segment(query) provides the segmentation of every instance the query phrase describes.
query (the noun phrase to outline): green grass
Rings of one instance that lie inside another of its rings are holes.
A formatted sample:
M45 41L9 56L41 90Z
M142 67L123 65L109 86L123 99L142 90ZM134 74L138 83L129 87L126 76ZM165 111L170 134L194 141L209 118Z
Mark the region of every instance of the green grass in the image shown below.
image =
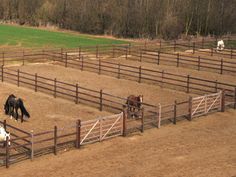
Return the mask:
M56 32L44 30L30 28L17 26L4 25L0 25L0 45L4 45L28 47L56 47L75 48L81 46L91 46L103 44L120 44L129 43L126 41L96 37L91 36L93 35L76 34L72 34L64 32Z

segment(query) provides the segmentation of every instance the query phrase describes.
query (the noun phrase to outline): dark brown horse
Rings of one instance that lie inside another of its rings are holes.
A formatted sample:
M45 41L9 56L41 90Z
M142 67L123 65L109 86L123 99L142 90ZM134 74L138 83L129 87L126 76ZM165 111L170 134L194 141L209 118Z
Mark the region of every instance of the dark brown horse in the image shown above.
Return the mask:
M126 103L130 112L135 112L136 107L139 111L140 110L142 105L143 99L143 95L136 96L132 95L131 95L127 97L127 99Z

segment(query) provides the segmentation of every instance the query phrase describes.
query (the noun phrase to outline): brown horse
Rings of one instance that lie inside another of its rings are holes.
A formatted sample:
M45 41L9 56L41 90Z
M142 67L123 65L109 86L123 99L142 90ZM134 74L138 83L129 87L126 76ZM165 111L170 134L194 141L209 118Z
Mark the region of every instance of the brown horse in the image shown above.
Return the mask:
M143 99L143 95L136 96L132 95L131 95L127 97L127 99L126 103L128 107L130 112L135 112L136 107L139 111L142 105Z

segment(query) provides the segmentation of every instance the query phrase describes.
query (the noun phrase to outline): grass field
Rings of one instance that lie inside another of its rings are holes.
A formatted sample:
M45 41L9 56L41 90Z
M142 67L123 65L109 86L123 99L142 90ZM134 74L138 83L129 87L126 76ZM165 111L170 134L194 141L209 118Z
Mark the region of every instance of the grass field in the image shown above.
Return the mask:
M6 25L2 25L1 23L0 28L0 45L28 47L57 47L74 48L80 46L98 45L101 44L118 44L129 43L126 41L118 40L99 37L95 37L91 35L77 34L73 34L62 32L57 32L31 28L16 26Z

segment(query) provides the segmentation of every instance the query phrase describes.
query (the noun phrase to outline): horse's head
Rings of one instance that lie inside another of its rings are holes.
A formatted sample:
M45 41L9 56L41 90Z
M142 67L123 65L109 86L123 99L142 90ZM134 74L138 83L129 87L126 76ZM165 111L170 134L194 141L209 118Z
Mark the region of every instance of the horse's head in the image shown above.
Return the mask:
M139 95L138 98L140 103L143 103L143 95Z
M139 95L137 98L138 102L137 106L140 108L141 108L143 101L143 95Z

